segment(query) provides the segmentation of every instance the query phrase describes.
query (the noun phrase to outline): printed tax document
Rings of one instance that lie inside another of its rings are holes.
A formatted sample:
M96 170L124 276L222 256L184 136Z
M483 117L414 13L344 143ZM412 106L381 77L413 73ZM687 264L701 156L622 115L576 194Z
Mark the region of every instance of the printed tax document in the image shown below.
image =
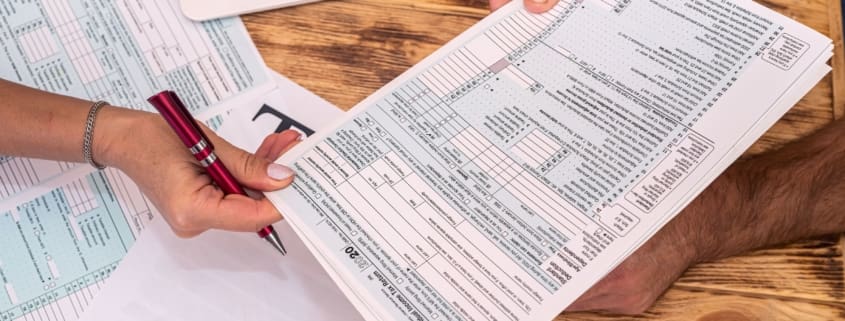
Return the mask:
M48 91L91 100L104 100L116 106L152 110L145 101L147 97L164 89L176 90L192 111L203 119L209 114L208 108L241 92L263 86L265 91L273 87L262 60L239 19L229 19L195 23L181 15L178 0L108 0L95 2L70 0L11 0L0 3L0 60L0 78ZM1 158L0 163L0 198L12 197L40 183L54 178L79 166L78 164L17 158Z
M218 115L228 107L220 104L251 95L265 94L276 86L239 19L194 23L180 16L175 0L121 1L13 0L0 3L0 77L49 91L89 99L102 99L116 105L149 110L144 99L163 88L179 90L197 117L213 128L220 126L225 119ZM114 169L94 172L91 166L0 156L0 320L76 320L144 228L158 214L129 178Z
M563 1L547 14L529 15L517 1L494 13L353 109L333 130L320 133L280 160L296 169L298 176L292 188L267 194L366 320L550 320L594 284L671 219L827 73L832 41L814 31L750 1L569 1Z
M187 240L175 238L164 220L155 220L136 243L95 301L80 320L120 320L124 321L181 320L227 321L231 320L274 321L279 320L304 321L363 320L304 245L285 222L275 225L290 253L285 257L274 260L267 257L276 257L254 234L210 231L194 239ZM234 110L218 133L244 150L256 150L267 134L278 131L281 124L307 133L320 130L343 114L339 109L290 81L279 82L280 89L254 103L246 104ZM282 122L277 115L284 115Z

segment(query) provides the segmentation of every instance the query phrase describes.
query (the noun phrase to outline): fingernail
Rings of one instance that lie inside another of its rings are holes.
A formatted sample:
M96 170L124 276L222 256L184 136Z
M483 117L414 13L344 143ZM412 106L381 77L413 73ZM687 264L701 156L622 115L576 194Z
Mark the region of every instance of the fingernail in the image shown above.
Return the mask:
M530 0L534 3L539 4L544 4L548 2L548 0Z
M268 176L276 180L284 180L289 178L293 176L294 172L289 168L285 166L273 163L268 166L267 172Z

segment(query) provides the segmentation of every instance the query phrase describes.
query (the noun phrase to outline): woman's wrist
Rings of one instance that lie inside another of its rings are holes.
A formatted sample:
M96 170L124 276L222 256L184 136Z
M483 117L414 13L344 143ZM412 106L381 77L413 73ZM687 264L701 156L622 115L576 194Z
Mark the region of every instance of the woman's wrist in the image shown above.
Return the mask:
M92 150L93 160L98 164L108 167L123 169L127 161L133 157L131 150L134 145L147 143L143 139L145 134L142 123L151 121L155 115L151 113L110 106L105 106L98 113L95 127L93 131Z

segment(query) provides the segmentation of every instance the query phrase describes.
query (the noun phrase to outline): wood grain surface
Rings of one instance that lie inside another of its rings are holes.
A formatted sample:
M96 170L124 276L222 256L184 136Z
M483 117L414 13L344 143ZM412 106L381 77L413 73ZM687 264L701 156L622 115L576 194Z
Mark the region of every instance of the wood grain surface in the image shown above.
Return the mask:
M488 14L487 2L476 0L351 0L326 2L243 16L245 23L269 66L343 109L347 110ZM844 237L836 235L761 251L693 267L647 313L636 316L609 315L597 313L562 314L557 320L697 320L701 321L788 320L845 320L845 280L843 256ZM751 155L772 149L813 132L833 120L845 115L845 67L843 63L841 7L840 0L768 0L759 2L830 36L838 45L836 57L831 62L836 70L818 85L753 147L746 154Z

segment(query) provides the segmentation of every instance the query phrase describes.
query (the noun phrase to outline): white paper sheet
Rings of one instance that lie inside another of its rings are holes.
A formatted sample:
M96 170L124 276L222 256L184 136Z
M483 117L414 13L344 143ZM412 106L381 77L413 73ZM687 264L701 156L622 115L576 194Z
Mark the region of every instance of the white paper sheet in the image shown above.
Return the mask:
M232 233L212 231L190 240L177 239L163 220L154 220L113 275L99 297L89 308L82 320L120 320L124 321L175 320L258 320L315 320L359 320L359 315L285 222L275 225L290 253L283 259L267 244L252 233ZM261 99L238 107L230 112L218 133L245 150L255 150L266 135L278 127L282 120L268 112L255 117L265 105L313 129L318 129L342 114L339 109L289 80L277 76L278 89Z

